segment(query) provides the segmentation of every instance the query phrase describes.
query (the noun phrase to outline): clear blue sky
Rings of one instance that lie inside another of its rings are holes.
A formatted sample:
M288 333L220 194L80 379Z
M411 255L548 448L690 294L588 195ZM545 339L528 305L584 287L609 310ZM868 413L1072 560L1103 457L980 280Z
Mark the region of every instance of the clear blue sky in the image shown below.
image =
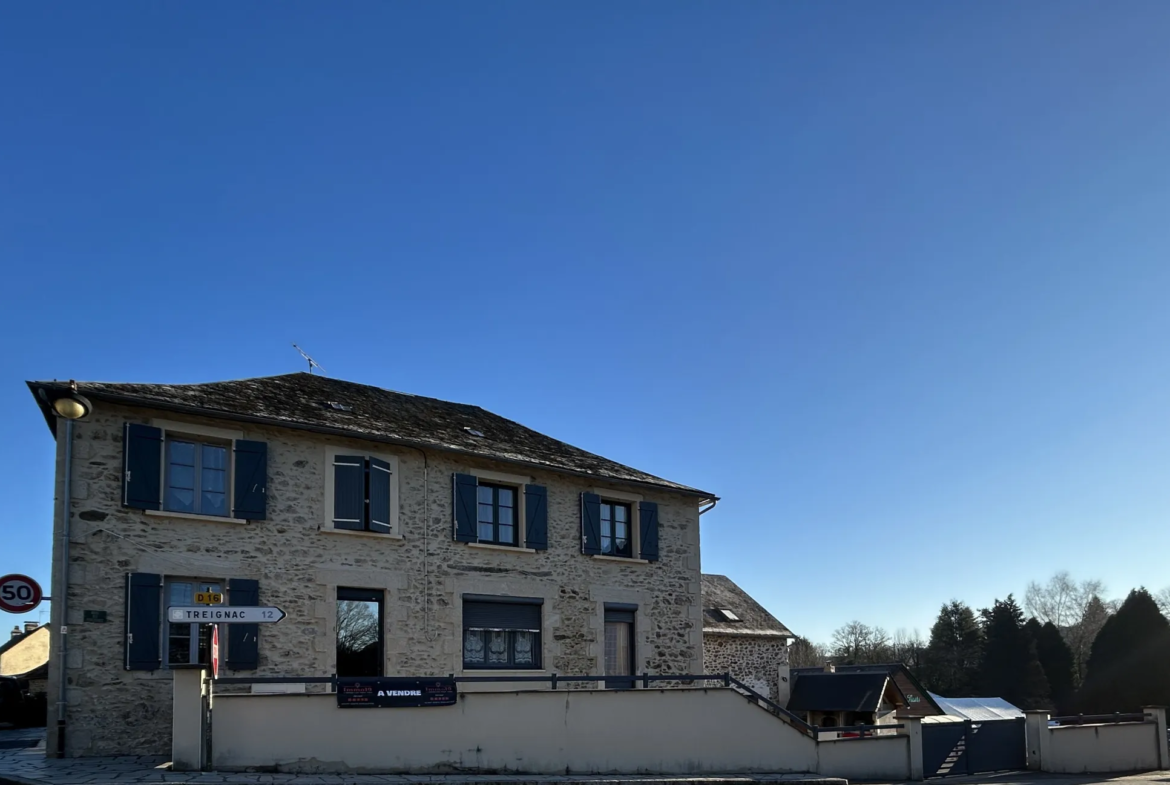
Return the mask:
M304 367L289 342L303 344L335 377L481 405L581 447L724 497L703 522L703 569L730 575L796 631L822 641L849 619L927 632L940 604L955 596L978 607L1060 569L1103 579L1114 593L1170 583L1170 3L695 3L632 3L11 3L0 15L0 360L0 469L6 494L0 569L49 577L53 442L22 381L34 378L190 382L283 373Z

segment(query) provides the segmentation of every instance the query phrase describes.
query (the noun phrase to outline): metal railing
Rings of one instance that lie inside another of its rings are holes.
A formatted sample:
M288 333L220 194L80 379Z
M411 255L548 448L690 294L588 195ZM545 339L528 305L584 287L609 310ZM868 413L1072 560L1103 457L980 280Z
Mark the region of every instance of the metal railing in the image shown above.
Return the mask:
M1144 713L1117 713L1108 714L1082 714L1048 718L1050 722L1056 722L1061 725L1105 724L1113 724L1131 722L1147 723L1152 721Z
M680 682L686 684L716 681L729 688L735 680L728 674L647 674L622 676L604 675L564 675L553 673L528 676L512 675L456 676L452 674L445 676L371 677L339 677L335 674L324 677L226 677L208 680L214 685L255 684L328 684L335 692L339 678L358 682L367 681L373 683L383 679L400 678L423 679L433 678L450 680L456 683L541 683L550 685L551 689L557 689L559 684L567 682L604 682L633 684L640 683L645 690L653 683L664 682Z

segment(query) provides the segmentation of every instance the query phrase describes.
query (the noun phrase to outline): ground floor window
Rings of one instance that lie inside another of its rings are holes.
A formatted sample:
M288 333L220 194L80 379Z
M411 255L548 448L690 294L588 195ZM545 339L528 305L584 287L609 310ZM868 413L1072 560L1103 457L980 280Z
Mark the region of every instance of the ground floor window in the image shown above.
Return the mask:
M468 669L541 669L541 632L542 600L538 598L486 597L479 595L466 595L463 604L463 668Z
M195 623L166 623L166 660L168 665L211 664L211 641L212 625ZM166 589L164 609L173 606L195 606L195 592L222 592L222 583L212 580L196 580L176 579L166 581Z
M634 687L635 662L634 627L636 607L624 605L606 605L604 624L604 664L606 677L606 687L618 689L628 689Z
M377 677L383 675L383 604L384 594L383 590L337 587L337 630L336 651L337 655L336 674L343 677Z

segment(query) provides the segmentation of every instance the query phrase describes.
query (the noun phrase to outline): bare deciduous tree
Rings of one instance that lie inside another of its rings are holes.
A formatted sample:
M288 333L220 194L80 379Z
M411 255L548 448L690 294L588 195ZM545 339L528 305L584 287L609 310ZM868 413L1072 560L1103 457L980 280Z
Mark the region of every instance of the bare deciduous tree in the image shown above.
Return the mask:
M1164 616L1170 619L1170 586L1167 586L1157 593L1154 598Z
M1078 582L1066 571L1060 571L1051 577L1047 583L1029 582L1024 599L1025 612L1042 624L1050 621L1057 627L1062 629L1075 625L1081 620L1090 601L1094 596L1104 598L1106 589L1100 580L1087 580Z
M378 640L378 620L369 603L358 601L339 601L337 611L337 643L339 650L348 653L359 653Z
M824 645L813 642L801 637L797 637L789 650L789 664L791 668L814 667L823 666L828 659L829 655L828 649Z

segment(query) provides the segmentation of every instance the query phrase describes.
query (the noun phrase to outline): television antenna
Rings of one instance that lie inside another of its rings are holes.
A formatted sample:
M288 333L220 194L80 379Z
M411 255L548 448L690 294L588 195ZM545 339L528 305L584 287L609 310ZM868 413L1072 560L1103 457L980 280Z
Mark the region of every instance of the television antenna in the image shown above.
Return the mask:
M312 374L314 367L318 368L322 373L327 375L326 370L302 349L297 344L293 343L292 345L302 356L309 364L309 373Z

